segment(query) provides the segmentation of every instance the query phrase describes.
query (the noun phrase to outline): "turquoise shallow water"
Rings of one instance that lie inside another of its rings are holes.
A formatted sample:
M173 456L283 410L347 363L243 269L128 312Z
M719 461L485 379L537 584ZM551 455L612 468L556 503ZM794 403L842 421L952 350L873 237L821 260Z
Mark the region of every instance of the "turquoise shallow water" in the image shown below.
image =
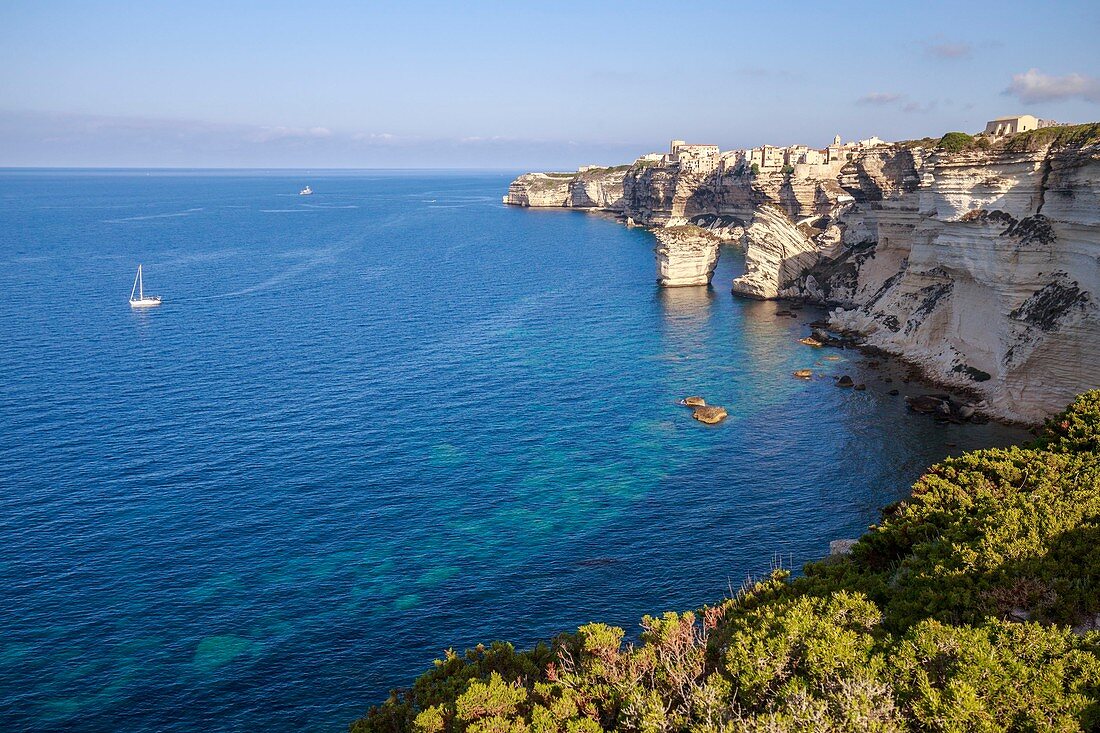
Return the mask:
M641 614L698 607L784 554L797 565L826 553L829 539L856 535L932 461L968 448L1020 441L1027 434L1000 426L940 426L907 412L886 386L855 352L812 350L795 342L815 313L776 318L777 305L733 299L727 285L742 265L737 251L724 252L712 289L659 290L654 283L651 234L578 212L517 210L499 204L511 173L179 173L6 171L0 173L0 597L0 721L4 729L94 731L339 730L394 686L405 685L445 649L503 637L524 645L597 618L634 629ZM697 424L675 399L700 393L732 413L719 427ZM144 262L147 291L166 298L160 309L132 313L126 301L137 262ZM828 379L798 381L789 373L803 367L868 381L867 392L837 390ZM293 194L308 182L317 193L308 199Z

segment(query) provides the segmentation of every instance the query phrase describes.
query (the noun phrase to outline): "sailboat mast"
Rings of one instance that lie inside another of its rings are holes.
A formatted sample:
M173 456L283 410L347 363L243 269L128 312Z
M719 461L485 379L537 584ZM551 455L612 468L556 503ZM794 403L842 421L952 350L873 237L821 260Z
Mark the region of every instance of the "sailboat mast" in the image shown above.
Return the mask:
M138 273L139 291L139 300L144 300L143 291L142 267L139 263Z
M135 280L132 289L130 299L132 302L134 299L134 293L136 292L138 284L138 280L140 275L140 264L137 276L135 274Z

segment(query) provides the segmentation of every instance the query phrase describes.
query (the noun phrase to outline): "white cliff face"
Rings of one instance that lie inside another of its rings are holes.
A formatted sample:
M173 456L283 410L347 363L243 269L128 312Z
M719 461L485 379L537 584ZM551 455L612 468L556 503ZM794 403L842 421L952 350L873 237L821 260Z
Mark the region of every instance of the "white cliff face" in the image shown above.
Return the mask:
M570 197L570 189L574 174L570 173L530 173L519 177L510 184L508 192L504 197L503 202L509 205L543 207L565 207Z
M623 166L617 168L592 170L579 173L532 173L521 176L510 184L508 193L503 198L504 204L532 207L561 207L621 211L623 207L623 183L628 167Z
M655 251L660 285L706 285L714 270L720 241L744 246L747 272L733 282L734 293L755 298L800 298L841 307L831 317L836 327L865 334L867 343L917 362L932 378L981 393L992 416L1034 423L1058 411L1078 393L1100 386L1100 143L1100 126L1083 126L1056 133L1037 131L974 150L951 153L897 144L862 150L850 162L797 168L793 173L681 174L675 167L633 166L612 183L585 182L580 173L568 184L523 176L510 187L508 203L615 209L630 224L651 227L659 239Z
M793 279L819 259L817 246L801 232L782 209L774 205L762 205L744 234L746 270L744 274L733 281L733 292L745 296L764 299L776 298L787 282Z
M658 242L654 249L657 267L657 282L663 287L704 286L709 284L718 259L720 241L719 237L700 227L686 225L658 229L654 231Z
M909 232L908 254L888 281L873 292L859 289L849 308L836 311L831 319L838 327L867 333L867 343L912 359L938 380L975 390L987 399L989 413L1025 422L1040 422L1081 392L1100 386L1100 146L1088 149L952 156L928 169L919 195L921 216Z
M616 211L621 211L623 207L623 183L628 167L619 168L587 171L576 176L570 186L570 197L567 205L572 207Z

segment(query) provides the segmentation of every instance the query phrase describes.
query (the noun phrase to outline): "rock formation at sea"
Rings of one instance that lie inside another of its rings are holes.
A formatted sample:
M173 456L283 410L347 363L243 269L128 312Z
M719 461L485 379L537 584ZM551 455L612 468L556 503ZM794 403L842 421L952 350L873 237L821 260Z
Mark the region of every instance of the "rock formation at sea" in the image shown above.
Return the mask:
M831 326L863 335L865 343L912 360L936 381L973 390L985 399L984 412L1002 418L1037 423L1100 381L1100 126L1084 126L1080 134L1026 135L950 152L933 140L881 145L858 150L849 161L754 173L744 167L705 174L645 163L575 173L527 174L513 181L504 202L517 205L568 207L615 212L627 223L654 230L658 281L665 286L708 284L723 242L745 248L746 272L732 283L733 293L754 298L791 298L831 305Z

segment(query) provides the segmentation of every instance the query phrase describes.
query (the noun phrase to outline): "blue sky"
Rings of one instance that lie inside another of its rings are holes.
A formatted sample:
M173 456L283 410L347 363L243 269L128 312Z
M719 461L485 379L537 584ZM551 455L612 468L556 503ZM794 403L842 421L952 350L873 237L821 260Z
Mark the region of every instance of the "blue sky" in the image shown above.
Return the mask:
M769 2L391 2L24 2L5 0L0 15L0 165L238 167L443 167L570 168L582 163L616 163L665 146L672 136L731 148L767 143L825 145L833 136L901 139L980 129L988 118L1020 112L1075 122L1100 120L1100 2L957 2L945 3Z

